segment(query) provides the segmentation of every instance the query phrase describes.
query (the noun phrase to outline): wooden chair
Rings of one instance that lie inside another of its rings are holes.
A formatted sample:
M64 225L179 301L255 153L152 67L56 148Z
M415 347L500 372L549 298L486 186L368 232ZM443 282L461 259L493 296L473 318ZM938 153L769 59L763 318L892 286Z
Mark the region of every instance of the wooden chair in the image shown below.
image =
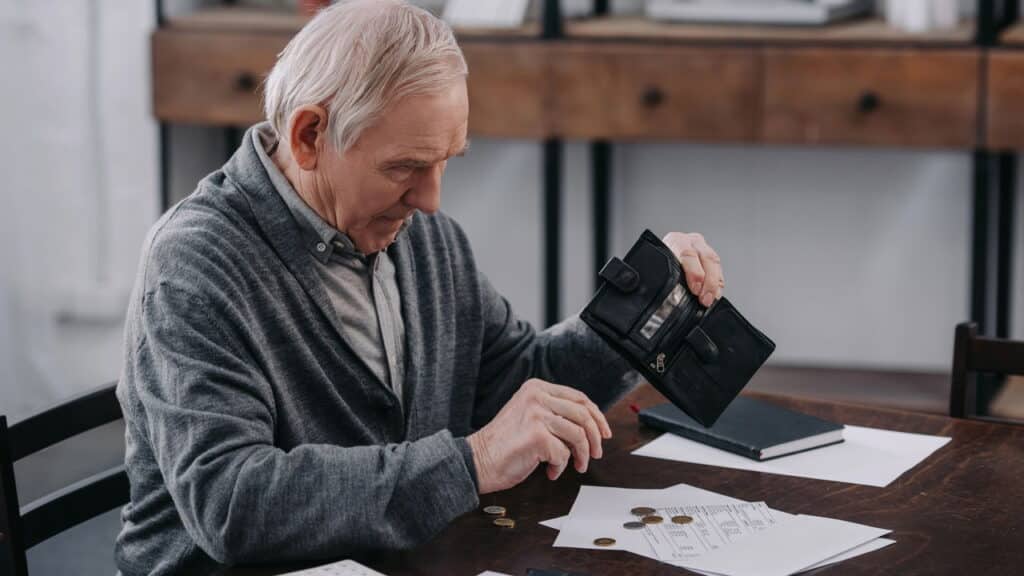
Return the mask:
M1024 342L1006 340L978 336L976 323L962 323L956 327L952 371L952 381L949 414L953 417L962 418L974 418L1021 424L1024 421L979 414L979 409L985 410L987 403L984 399L979 403L979 396L985 394L985 389L994 390L1005 384L1005 377L1011 375L1024 375Z
M70 485L21 508L19 503L13 468L14 462L75 436L123 418L115 393L115 385L111 384L78 397L8 427L6 417L0 414L0 574L28 576L26 550L72 527L124 504L129 501L129 481L122 465Z

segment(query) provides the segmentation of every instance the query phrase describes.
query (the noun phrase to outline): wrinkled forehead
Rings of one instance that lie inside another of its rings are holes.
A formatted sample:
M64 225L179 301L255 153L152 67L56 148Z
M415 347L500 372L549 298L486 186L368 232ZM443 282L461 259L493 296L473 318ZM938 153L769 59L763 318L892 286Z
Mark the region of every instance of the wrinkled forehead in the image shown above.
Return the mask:
M403 155L425 160L437 161L462 153L467 143L468 113L468 102L464 80L460 80L447 89L441 92L408 96L390 104L383 115L361 135L356 146L371 153L376 157Z

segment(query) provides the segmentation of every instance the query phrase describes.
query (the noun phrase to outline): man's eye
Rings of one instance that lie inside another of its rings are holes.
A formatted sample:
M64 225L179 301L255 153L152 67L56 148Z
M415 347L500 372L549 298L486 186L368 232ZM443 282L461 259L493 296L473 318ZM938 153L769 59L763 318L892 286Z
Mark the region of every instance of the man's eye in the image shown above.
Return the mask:
M413 168L405 166L400 166L398 167L393 167L386 170L388 176L396 180L404 180L409 178L412 174L414 170Z

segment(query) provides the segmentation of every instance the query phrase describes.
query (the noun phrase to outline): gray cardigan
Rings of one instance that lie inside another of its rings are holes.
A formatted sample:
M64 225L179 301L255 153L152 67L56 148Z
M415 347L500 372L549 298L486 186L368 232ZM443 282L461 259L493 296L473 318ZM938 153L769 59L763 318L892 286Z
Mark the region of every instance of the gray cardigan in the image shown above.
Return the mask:
M397 268L407 343L404 407L346 345L330 303L303 248L296 223L269 180L248 135L226 165L203 180L195 192L160 219L147 238L130 306L125 337L125 361L118 391L127 426L126 464L131 482L131 501L122 512L123 528L116 545L116 558L123 575L204 574L225 564L331 558L372 550L409 548L430 539L456 517L479 506L472 459L465 437L488 422L527 378L538 377L579 388L605 408L637 381L624 362L576 318L539 333L517 317L477 268L466 236L456 223L444 215L417 215L389 251Z

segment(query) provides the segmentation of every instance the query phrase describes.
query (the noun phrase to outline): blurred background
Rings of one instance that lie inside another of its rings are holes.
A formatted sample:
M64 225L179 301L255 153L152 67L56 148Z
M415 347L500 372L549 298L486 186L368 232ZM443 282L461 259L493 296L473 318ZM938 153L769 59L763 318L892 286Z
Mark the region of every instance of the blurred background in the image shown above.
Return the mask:
M870 403L935 413L947 412L955 324L974 319L986 335L1024 339L1024 235L1018 150L1024 148L1024 30L1016 1L694 0L522 2L522 8L493 12L441 0L418 3L454 21L470 65L472 153L449 164L442 203L470 235L480 265L521 315L540 328L580 310L593 292L598 262L626 250L644 228L702 232L723 258L730 297L779 347L752 387L765 391ZM0 211L0 412L12 422L118 377L125 310L144 236L157 217L227 159L247 126L260 120L259 86L273 59L318 2L257 1L0 0L0 63L2 67L0 165L5 183ZM112 573L109 549L94 544L118 529L116 512L30 551L32 574ZM42 492L56 469L75 459L119 459L121 429L111 425L81 447L47 453L17 466L23 502ZM1024 407L1008 394L1000 409L1019 415Z

